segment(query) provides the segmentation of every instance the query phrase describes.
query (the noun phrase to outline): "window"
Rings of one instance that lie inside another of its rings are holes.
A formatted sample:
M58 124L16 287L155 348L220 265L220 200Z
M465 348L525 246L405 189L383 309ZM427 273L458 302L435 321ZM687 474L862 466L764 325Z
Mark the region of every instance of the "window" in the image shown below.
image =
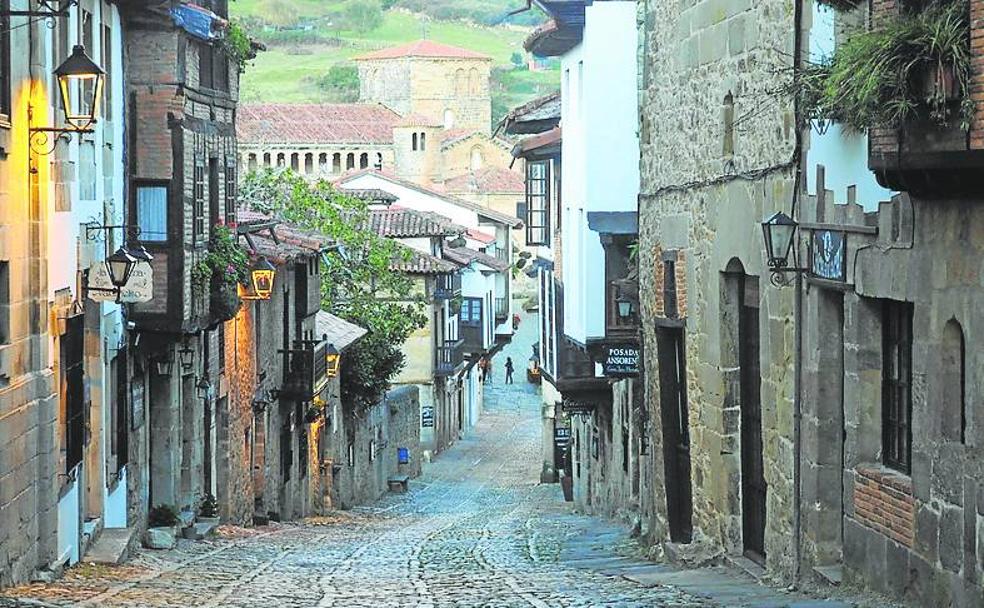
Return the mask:
M369 164L369 157L368 153L363 153L360 155L360 159L359 163L360 169L364 169L368 168Z
M207 43L200 43L198 47L199 51L199 87L218 91L227 92L229 88L229 61L224 50Z
M334 153L332 157L332 173L337 175L337 174L341 173L341 153Z
M10 60L10 35L8 30L10 26L10 18L2 15L10 10L9 0L0 0L0 122L7 123L10 119L10 102L11 76L10 71L11 67Z
M168 238L167 213L168 187L163 185L144 186L138 185L136 189L136 213L137 223L140 231L139 240L143 242L166 242Z
M204 238L205 232L205 212L206 192L205 179L206 169L203 161L197 160L194 169L194 191L193 214L193 230L194 240L198 241Z
M678 317L677 302L676 269L676 259L665 259L663 263L663 284L664 314L667 319L674 319Z
M550 245L550 161L527 162L526 189L526 235L527 245Z
M227 225L236 223L236 216L238 195L237 168L234 157L227 157L227 161L225 169L225 220Z
M350 467L354 466L355 462L355 448L354 444L350 442L347 449L347 463Z
M85 442L86 416L86 407L84 389L83 347L84 339L84 315L79 314L67 319L66 332L59 341L63 382L65 387L65 448L66 464L65 473L71 475L74 469L82 462Z
M314 171L314 157L313 153L306 153L304 157L304 172L311 175Z
M105 73L103 88L104 103L102 109L102 114L108 122L113 120L113 83L112 79L113 71L112 36L110 27L107 25L103 25L102 30L102 67Z
M257 159L257 155L254 153L249 153L247 159L248 157L248 162L247 166L249 171L256 171L258 164Z
M129 385L128 381L127 352L125 348L120 350L111 363L112 376L115 380L115 407L111 410L113 430L111 437L112 445L112 453L115 457L116 470L117 474L125 467L128 462L129 417L128 392Z
M225 323L219 323L217 329L217 347L218 367L219 373L223 373L225 369L226 349L226 340Z
M413 132L412 137L412 151L417 151L418 149L418 134Z
M351 170L355 168L355 153L348 153L346 157L346 170Z
M882 329L883 345L882 394L883 462L887 466L908 474L911 466L911 425L912 403L911 378L912 374L912 325L913 309L912 304L886 300L883 305Z
M734 126L735 116L733 94L729 91L724 99L723 106L724 135L722 152L725 157L732 157L734 154Z
M422 132L419 136L419 147L420 151L424 151L426 148L426 134Z
M482 318L482 308L483 300L480 298L463 298L459 317L461 323L472 326L481 326Z
M268 152L264 153L263 154L263 166L266 167L270 167L272 162L271 158L271 154Z
M374 463L376 455L376 442L374 439L369 441L369 461Z
M376 153L376 160L375 169L380 170L384 169L383 168L383 157L382 153Z
M298 172L300 168L300 157L298 153L291 153L291 169L296 172Z
M208 167L209 177L209 223L213 226L217 224L220 216L219 201L219 159L214 157L209 159Z

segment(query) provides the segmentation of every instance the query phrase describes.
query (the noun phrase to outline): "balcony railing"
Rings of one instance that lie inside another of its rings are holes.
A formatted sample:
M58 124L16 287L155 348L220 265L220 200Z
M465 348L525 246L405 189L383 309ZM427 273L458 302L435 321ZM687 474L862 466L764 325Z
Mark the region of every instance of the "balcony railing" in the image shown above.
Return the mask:
M438 275L435 280L434 297L439 300L450 300L461 295L462 285L461 275L457 273L451 274Z
M452 374L462 366L464 359L463 357L462 340L456 341L446 341L443 346L438 346L436 350L435 375L442 376L447 376Z
M509 307L507 298L495 298L495 315L497 323L501 323L507 320L509 315Z
M327 342L300 342L295 344L295 348L289 351L290 361L290 370L281 393L288 398L303 401L308 401L319 395L328 383L327 364Z

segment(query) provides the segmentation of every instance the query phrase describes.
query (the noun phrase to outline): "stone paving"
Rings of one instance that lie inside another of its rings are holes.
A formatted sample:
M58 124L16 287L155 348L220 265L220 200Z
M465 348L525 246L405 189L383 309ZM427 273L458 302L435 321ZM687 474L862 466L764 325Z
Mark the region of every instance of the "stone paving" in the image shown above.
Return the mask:
M139 550L125 567L80 565L54 583L0 590L0 608L25 606L290 608L297 607L445 607L742 606L847 606L785 595L725 571L686 572L642 561L624 527L572 513L557 485L539 485L539 404L534 388L523 382L529 343L519 340L507 350L517 367L517 385L503 386L505 353L496 357L496 384L489 388L485 412L476 430L429 465L407 494L388 495L372 506L295 524L278 524L250 529L222 527L216 537L199 542L180 540L177 549L166 551Z

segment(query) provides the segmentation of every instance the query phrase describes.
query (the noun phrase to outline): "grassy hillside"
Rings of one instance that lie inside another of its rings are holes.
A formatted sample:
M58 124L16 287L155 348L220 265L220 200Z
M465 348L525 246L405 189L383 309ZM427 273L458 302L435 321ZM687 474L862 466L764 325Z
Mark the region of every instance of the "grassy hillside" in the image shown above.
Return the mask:
M242 20L252 36L267 44L268 51L260 53L243 77L242 97L244 101L313 102L345 101L351 97L329 82L342 66L351 65L350 58L368 51L413 41L423 37L488 54L493 57L493 113L496 119L511 107L559 88L558 69L531 72L512 63L516 52L526 57L521 45L531 28L514 25L484 26L465 20L442 20L398 8L383 12L377 26L367 31L357 31L346 11L349 3L373 0L236 0L230 5L233 16ZM481 0L482 4L497 5L524 4L522 0ZM472 0L439 0L434 5L468 5Z

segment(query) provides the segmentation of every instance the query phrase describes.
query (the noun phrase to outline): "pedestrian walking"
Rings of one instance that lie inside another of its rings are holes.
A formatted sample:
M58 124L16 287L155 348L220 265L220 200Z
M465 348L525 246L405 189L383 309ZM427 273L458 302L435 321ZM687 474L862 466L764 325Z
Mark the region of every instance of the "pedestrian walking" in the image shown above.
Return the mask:
M505 383L508 384L514 384L513 378L514 366L511 357L507 357L505 365L506 378Z
M487 376L488 362L487 358L483 354L479 360L477 366L479 370L479 377L480 383L485 384Z
M487 358L485 365L485 384L491 385L493 382L493 365L491 359Z

